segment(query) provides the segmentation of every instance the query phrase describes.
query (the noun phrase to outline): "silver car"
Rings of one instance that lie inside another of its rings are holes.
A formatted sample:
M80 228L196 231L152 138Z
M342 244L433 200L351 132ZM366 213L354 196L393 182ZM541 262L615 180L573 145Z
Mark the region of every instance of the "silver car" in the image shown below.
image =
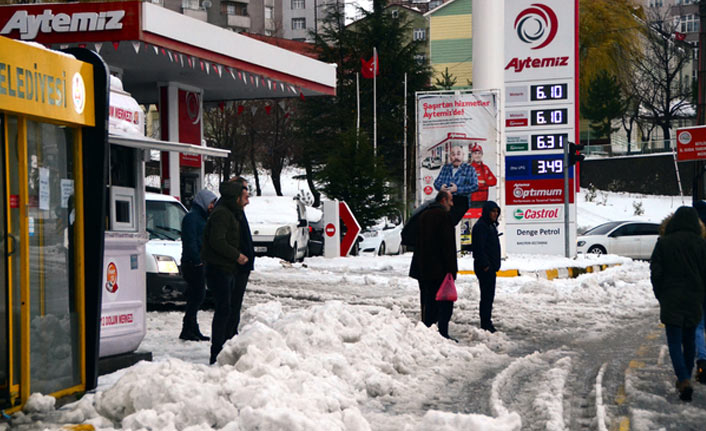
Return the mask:
M653 250L659 235L659 224L639 221L612 221L596 226L577 237L577 252L595 254L612 254L624 256L636 259L650 259Z

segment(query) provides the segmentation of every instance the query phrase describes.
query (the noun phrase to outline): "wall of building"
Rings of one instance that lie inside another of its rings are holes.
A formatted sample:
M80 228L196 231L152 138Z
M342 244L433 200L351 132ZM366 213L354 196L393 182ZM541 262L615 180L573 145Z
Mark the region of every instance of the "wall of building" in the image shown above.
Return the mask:
M456 78L456 87L468 87L468 81L472 81L472 42L471 33L472 29L471 8L471 0L455 0L434 11L430 12L430 62L435 73L431 81L437 80L448 67L448 72Z

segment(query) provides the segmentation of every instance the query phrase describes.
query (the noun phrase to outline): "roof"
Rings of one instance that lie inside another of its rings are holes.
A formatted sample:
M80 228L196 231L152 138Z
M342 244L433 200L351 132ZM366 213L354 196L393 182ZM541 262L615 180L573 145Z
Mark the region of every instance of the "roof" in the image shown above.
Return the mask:
M56 49L77 46L96 50L110 67L111 71L120 73L125 88L141 103L156 103L159 98L158 83L174 82L203 90L204 102L226 100L327 95L335 95L336 81L336 65L322 62L297 52L225 29L164 8L148 2L125 1L97 3L53 3L0 6L0 32L9 37L26 40L33 40ZM70 25L57 20L54 25L38 26L33 34L19 24L20 20L40 16L45 21L52 21L60 14L67 15ZM98 14L108 14L109 19L97 20ZM88 21L85 15L96 15L96 21ZM84 23L82 30L71 29L75 20L77 28Z
M315 46L314 44L308 42L298 41L271 36L260 35L246 32L243 32L239 34L268 43L311 58L318 59Z
M431 10L430 10L424 14L425 17L428 16L455 2L457 0L448 0L442 4Z

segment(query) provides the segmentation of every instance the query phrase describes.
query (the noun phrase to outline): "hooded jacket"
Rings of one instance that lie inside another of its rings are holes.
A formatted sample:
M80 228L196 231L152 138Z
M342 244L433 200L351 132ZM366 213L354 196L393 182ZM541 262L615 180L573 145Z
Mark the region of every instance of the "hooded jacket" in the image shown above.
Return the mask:
M237 259L241 253L241 221L244 217L243 209L237 202L244 188L240 182L234 182L225 182L220 185L219 191L222 196L208 218L204 231L201 257L204 262L226 272L236 273L238 267Z
M203 189L197 193L193 201L191 209L184 217L182 221L182 230L181 234L182 246L182 255L181 260L182 264L187 263L197 266L202 264L200 253L203 241L203 233L208 217L208 206L218 198L214 193L207 189Z
M483 205L481 218L474 224L472 231L472 250L474 261L474 271L477 273L489 267L493 273L499 271L501 264L501 251L497 228L497 222L492 222L490 218L490 211L497 208L499 218L500 214L500 207L493 201L488 201Z
M458 271L454 225L449 213L438 202L432 202L419 216L417 238L411 265L409 276L418 280L442 280L446 274L451 273L455 279Z
M682 206L669 218L665 219L662 226L663 230L654 248L650 261L651 278L654 294L660 304L660 318L662 323L686 328L697 327L702 315L702 307L706 291L706 242L703 238L702 231L697 212L694 208Z

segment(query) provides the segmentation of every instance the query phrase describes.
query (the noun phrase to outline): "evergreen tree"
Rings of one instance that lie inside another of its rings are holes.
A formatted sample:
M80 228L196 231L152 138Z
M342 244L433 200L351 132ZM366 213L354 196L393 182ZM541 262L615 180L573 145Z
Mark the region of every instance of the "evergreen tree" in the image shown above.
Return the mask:
M448 67L446 67L444 72L442 73L440 77L436 78L435 83L435 87L440 90L450 90L456 85L457 79L453 74L449 73Z
M340 134L338 144L332 149L324 166L318 176L324 191L329 197L345 201L351 209L360 225L364 229L373 225L375 221L388 214L393 207L390 197L390 190L387 184L386 171L381 157L374 158L370 139L366 136L356 136L356 129L350 129Z
M581 113L583 117L591 121L590 128L600 137L604 137L608 138L612 132L616 131L619 127L612 127L612 120L622 117L626 110L626 106L622 97L622 88L615 76L612 75L604 69L596 74L590 82L587 92L587 96L581 99Z
M309 178L313 178L331 159L341 144L342 135L356 128L356 75L361 69L361 59L369 60L373 54L373 48L377 49L381 73L377 77L377 154L383 157L380 168L386 168L389 181L402 182L403 159L404 76L407 72L408 155L411 151L414 141L414 95L416 91L428 89L432 71L427 64L420 64L415 60L421 41L413 41L411 23L406 20L402 10L396 19L384 7L386 2L375 0L371 12L362 11L364 17L353 25L345 26L342 4L332 3L327 19L314 37L319 60L338 64L336 96L307 98L303 105L297 128L300 132L296 163L306 169ZM360 78L361 127L359 145L365 135L372 149L373 123L373 80ZM312 188L312 193L318 202L317 192Z

